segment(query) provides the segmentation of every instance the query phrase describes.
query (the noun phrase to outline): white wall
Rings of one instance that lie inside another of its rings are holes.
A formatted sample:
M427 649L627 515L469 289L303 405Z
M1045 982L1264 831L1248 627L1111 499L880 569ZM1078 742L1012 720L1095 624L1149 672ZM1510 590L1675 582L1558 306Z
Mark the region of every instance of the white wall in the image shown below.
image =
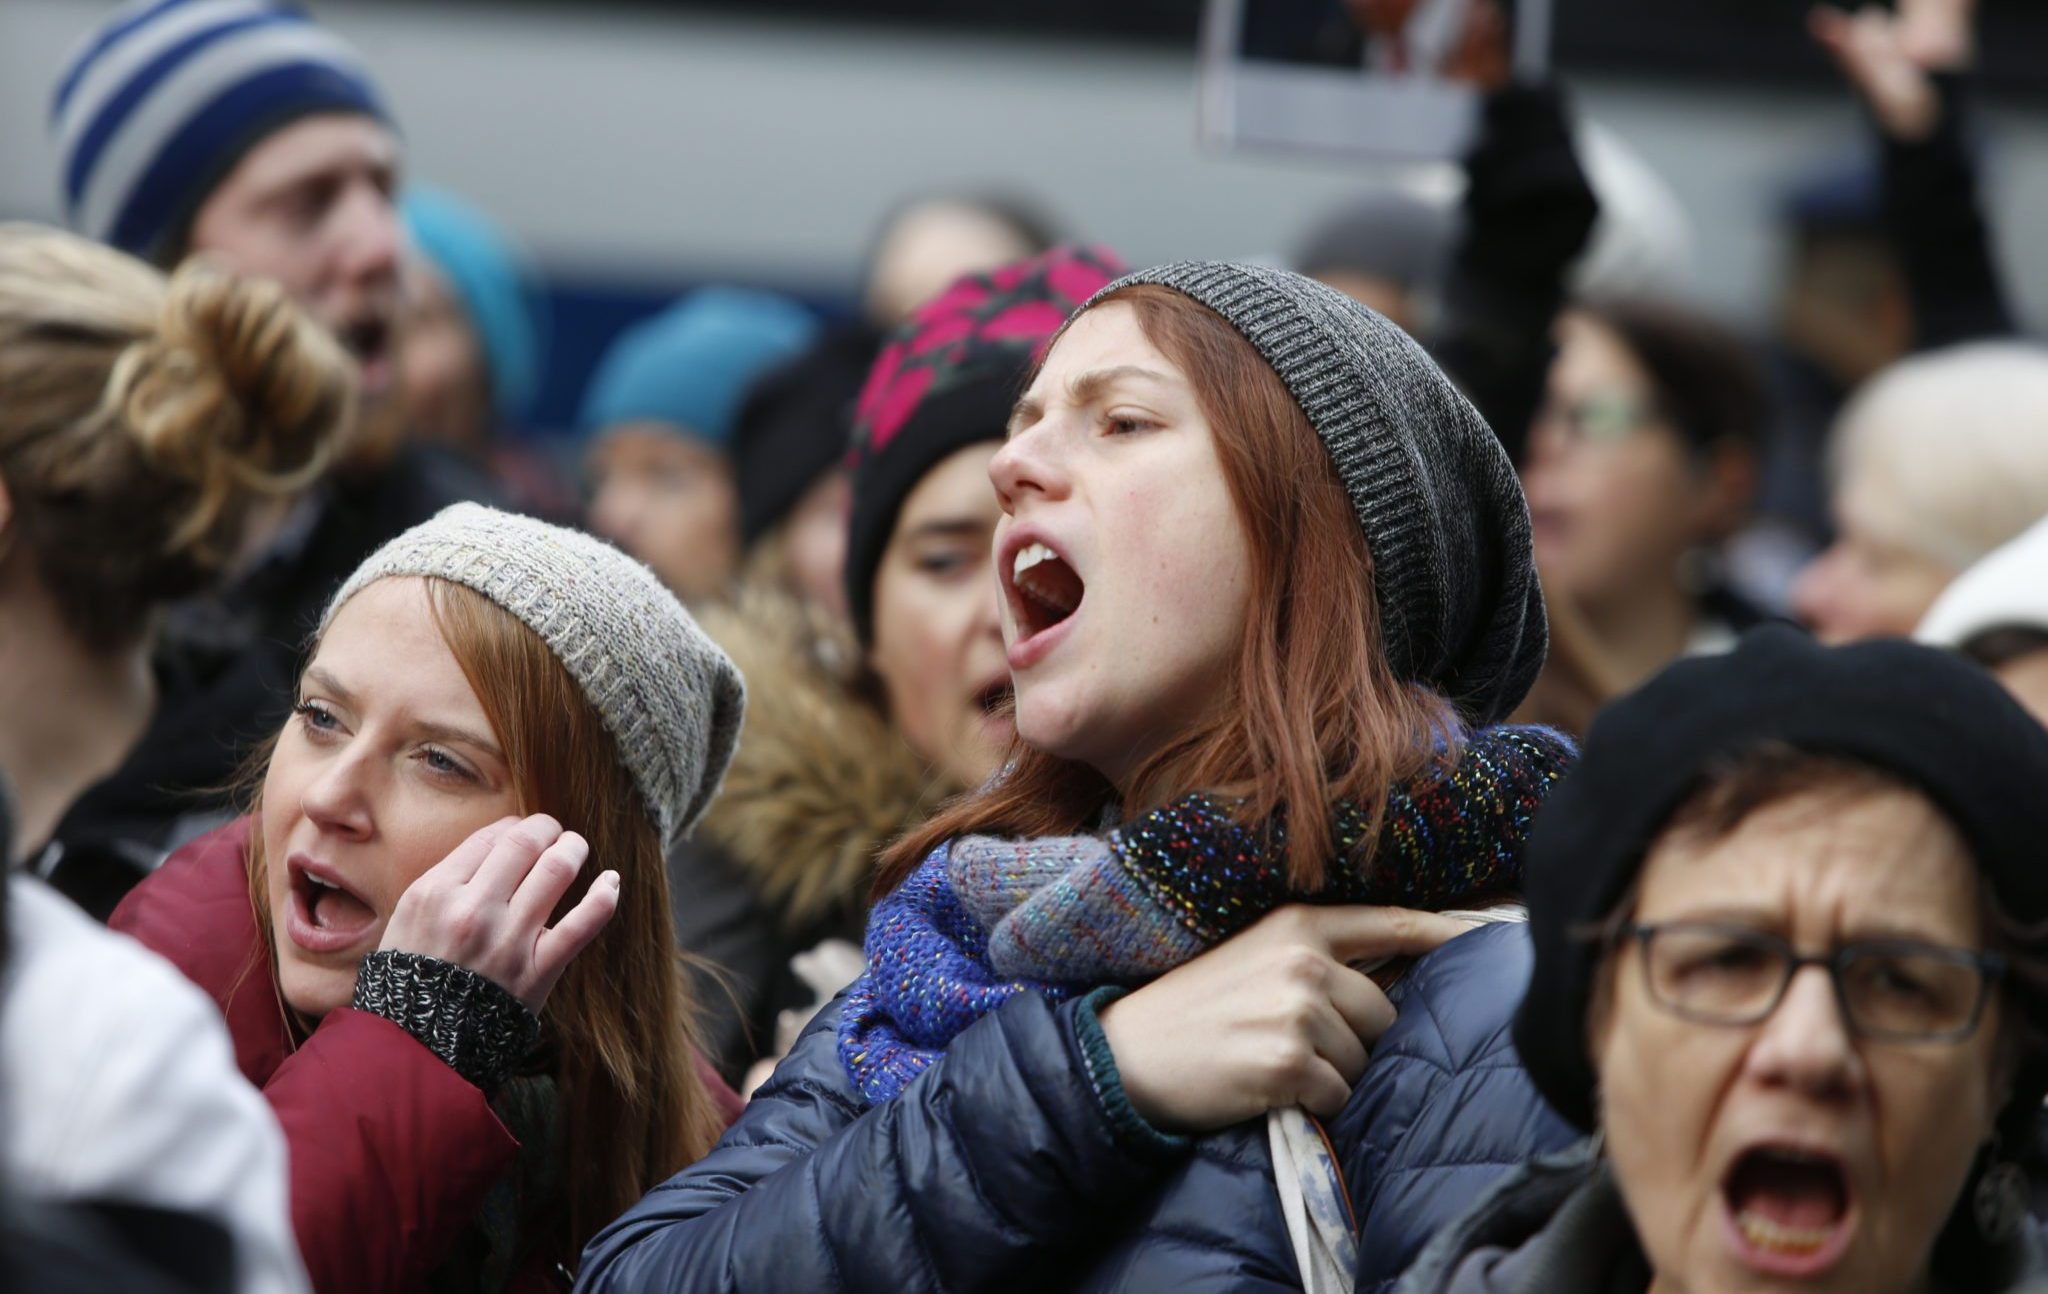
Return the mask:
M907 189L1002 180L1039 194L1073 228L1142 262L1184 255L1244 255L1279 250L1316 211L1359 182L1323 163L1204 154L1195 141L1192 54L780 23L578 5L507 7L328 0L317 11L367 52L403 121L414 172L467 194L500 215L553 265L619 272L730 273L847 283L872 223ZM1579 87L1585 109L1660 167L1695 221L1698 289L1707 300L1753 318L1767 307L1774 255L1766 217L1773 185L1797 165L1854 136L1854 117L1844 103L1823 97L1678 89L1599 80ZM43 127L48 89L70 44L108 5L96 0L0 0L0 213L49 217L52 183ZM2048 240L2034 234L2048 214L2048 120L1997 115L1997 211L2022 299L2033 318L2048 318Z

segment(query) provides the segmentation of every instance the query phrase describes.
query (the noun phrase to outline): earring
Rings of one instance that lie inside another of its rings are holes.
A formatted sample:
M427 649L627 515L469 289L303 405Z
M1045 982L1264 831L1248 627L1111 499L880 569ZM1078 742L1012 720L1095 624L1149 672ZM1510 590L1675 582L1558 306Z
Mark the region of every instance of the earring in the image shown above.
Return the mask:
M1977 1181L1973 1194L1973 1213L1979 1232L1989 1244L2001 1245L2011 1240L2018 1231L2028 1212L2028 1193L2026 1176L2018 1165L2000 1157L2000 1138L1995 1135L1990 1144L1989 1162Z

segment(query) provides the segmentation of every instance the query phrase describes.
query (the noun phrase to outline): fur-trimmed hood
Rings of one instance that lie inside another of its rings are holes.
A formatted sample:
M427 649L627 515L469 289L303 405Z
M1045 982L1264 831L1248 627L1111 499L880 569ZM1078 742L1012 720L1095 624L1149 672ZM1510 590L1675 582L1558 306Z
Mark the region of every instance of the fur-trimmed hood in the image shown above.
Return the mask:
M737 751L720 793L698 827L697 838L722 850L744 871L788 932L797 932L848 907L865 908L879 849L930 814L954 788L938 784L874 705L858 694L848 665L857 651L848 636L842 643L786 594L753 585L730 606L706 611L702 625L740 667L748 688L748 707Z

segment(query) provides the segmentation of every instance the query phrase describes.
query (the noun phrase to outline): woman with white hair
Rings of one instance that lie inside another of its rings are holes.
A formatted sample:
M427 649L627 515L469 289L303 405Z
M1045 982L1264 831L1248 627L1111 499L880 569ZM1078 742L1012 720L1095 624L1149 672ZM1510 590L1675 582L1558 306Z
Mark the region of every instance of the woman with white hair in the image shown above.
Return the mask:
M1943 589L1962 571L2048 514L2048 348L2003 340L1960 346L1903 361L1872 380L1852 401L1837 424L1831 451L1832 501L1837 540L1805 571L1794 590L1795 612L1826 641L1910 635Z

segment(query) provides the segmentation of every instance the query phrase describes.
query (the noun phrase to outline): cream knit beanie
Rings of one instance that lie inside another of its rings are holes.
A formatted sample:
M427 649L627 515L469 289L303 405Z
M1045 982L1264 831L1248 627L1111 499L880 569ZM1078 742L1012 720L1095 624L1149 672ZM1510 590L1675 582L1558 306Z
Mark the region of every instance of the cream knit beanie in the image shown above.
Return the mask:
M745 691L739 670L649 569L610 545L582 533L471 503L461 503L406 531L372 554L346 581L322 615L322 633L349 597L385 577L436 577L469 587L517 617L544 641L597 710L647 803L665 851L684 837L716 794L731 759L741 727Z

